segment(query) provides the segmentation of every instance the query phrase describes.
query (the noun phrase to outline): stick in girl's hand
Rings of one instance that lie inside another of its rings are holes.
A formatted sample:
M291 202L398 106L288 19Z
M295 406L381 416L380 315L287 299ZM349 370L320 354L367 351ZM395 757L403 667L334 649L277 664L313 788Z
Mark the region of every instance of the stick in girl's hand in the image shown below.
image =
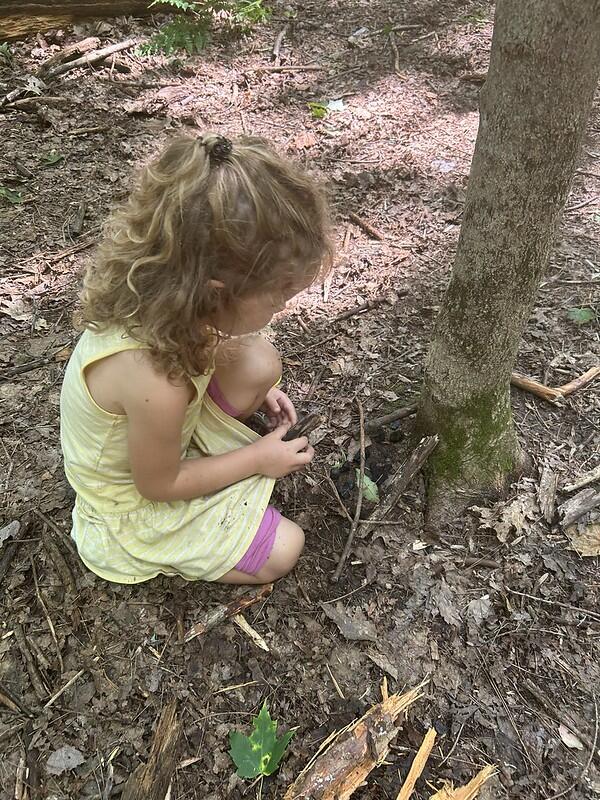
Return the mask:
M316 413L311 413L300 419L294 426L293 425L283 437L282 441L289 441L308 435L324 422L324 417Z

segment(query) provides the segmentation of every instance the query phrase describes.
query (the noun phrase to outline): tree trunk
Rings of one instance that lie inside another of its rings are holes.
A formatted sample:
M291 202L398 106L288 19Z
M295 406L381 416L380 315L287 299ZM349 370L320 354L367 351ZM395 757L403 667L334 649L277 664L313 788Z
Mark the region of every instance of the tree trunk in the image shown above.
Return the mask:
M510 405L510 374L572 180L576 159L592 103L599 71L600 0L497 0L489 72L480 96L480 119L457 252L452 276L438 317L426 365L423 392L417 420L420 435L438 433L441 442L430 460L429 491L430 522L447 520L487 491L502 491L524 463L515 432Z
M33 33L67 25L77 19L88 18L114 17L124 15L143 15L161 10L161 7L154 7L149 11L150 0L38 0L9 0L5 2L0 1L0 39L14 39Z

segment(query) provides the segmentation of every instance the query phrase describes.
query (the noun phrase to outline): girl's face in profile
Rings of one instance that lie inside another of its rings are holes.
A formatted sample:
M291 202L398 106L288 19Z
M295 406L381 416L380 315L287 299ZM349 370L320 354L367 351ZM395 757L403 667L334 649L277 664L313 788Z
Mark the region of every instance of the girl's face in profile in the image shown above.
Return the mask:
M274 316L284 310L290 300L309 285L311 281L293 285L289 284L281 289L268 292L259 292L237 300L233 308L221 311L216 316L213 322L218 330L229 336L239 336L257 332L264 328Z

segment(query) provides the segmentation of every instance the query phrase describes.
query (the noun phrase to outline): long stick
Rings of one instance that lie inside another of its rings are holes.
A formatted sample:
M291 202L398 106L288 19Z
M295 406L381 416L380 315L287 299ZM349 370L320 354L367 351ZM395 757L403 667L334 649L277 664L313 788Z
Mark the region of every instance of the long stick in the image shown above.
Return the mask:
M358 525L359 525L363 499L364 489L365 457L365 439L364 410L361 402L357 397L356 401L359 412L360 436L360 471L357 503L354 517L345 545L332 578L333 583L338 581L350 551Z
M588 370L580 376L561 386L554 388L548 387L532 379L515 372L511 373L511 384L538 396L547 401L553 403L558 400L569 395L588 384L600 375L600 366L595 366Z
M415 414L418 408L418 404L416 403L396 410L380 417L373 419L367 423L367 430L369 433L393 422Z
M114 53L129 49L137 44L137 39L128 39L126 41L111 45L91 53L88 53L81 57L49 69L43 76L48 79L53 78L70 71L81 66L90 66L103 60Z

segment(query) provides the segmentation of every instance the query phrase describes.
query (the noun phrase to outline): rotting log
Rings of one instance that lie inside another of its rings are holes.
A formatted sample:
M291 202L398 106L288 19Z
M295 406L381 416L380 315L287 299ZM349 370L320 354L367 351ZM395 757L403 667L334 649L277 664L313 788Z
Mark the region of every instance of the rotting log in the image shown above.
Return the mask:
M66 26L77 20L133 15L140 16L159 11L160 7L154 6L149 10L150 0L45 0L38 2L31 0L8 0L8 2L0 2L0 39L9 40Z

